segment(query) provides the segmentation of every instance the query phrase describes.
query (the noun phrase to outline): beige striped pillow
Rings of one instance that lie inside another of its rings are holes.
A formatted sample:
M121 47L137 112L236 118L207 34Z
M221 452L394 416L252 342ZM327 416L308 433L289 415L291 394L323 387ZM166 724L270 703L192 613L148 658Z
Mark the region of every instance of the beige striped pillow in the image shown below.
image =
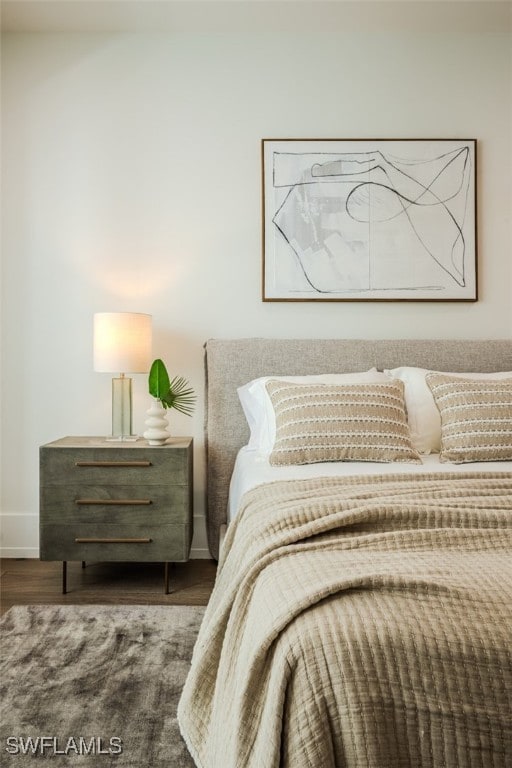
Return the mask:
M266 385L275 412L276 424L276 437L269 461L273 465L305 464L332 461L409 462L421 463L421 459L411 443L406 415L403 383L399 380L379 383L336 385L323 384L307 385L271 380Z
M462 379L439 373L430 373L425 377L441 416L441 446L440 461L445 462L462 463L480 461L491 461L512 460L512 378L498 381Z

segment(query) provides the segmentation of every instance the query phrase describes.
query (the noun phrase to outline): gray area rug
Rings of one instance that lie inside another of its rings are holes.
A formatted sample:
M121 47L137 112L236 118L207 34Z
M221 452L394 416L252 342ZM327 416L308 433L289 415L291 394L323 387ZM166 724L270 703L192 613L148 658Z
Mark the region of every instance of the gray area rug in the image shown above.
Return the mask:
M190 664L192 650L204 611L203 607L175 606L24 606L11 608L0 621L0 762L2 766L37 766L38 761L50 766L90 766L96 768L193 768L194 764L181 737L176 716L177 705Z

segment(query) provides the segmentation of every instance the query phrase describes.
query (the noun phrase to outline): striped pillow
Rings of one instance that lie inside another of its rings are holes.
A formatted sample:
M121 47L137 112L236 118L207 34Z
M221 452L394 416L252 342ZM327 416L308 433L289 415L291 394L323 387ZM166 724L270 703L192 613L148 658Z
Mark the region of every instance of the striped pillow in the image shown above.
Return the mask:
M333 385L327 384L307 385L271 380L266 385L275 412L276 424L276 437L269 461L273 465L305 464L332 461L407 462L422 463L419 455L412 446L407 422L404 397L404 386L401 381L361 384Z
M430 373L425 377L441 416L441 446L440 461L445 462L464 463L468 462L512 460L512 378L496 381L461 379L438 373Z

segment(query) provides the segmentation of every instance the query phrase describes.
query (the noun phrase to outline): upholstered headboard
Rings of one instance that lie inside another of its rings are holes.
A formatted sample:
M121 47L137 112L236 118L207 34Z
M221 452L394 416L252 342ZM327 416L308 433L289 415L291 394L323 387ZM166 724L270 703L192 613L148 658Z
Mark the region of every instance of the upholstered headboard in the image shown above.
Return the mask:
M209 547L213 557L218 558L219 534L220 528L226 521L230 477L238 450L248 441L249 431L238 399L237 388L255 378L268 375L292 375L362 371L374 366L380 369L409 365L447 371L485 371L512 370L512 340L294 340L253 338L226 340L212 339L206 343L206 386L207 404L206 413L207 479L207 527Z

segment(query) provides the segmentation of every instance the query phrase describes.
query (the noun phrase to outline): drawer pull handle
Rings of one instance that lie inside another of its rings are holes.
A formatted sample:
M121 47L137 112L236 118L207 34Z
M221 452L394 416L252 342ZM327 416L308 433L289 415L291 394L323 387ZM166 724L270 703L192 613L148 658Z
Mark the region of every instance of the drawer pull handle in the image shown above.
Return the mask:
M152 499L109 499L85 498L83 499L76 499L74 504L81 505L148 505L152 504Z
M75 467L148 467L153 464L149 461L75 461Z
M82 543L84 544L93 543L151 543L152 539L148 537L146 538L75 538L75 543Z

